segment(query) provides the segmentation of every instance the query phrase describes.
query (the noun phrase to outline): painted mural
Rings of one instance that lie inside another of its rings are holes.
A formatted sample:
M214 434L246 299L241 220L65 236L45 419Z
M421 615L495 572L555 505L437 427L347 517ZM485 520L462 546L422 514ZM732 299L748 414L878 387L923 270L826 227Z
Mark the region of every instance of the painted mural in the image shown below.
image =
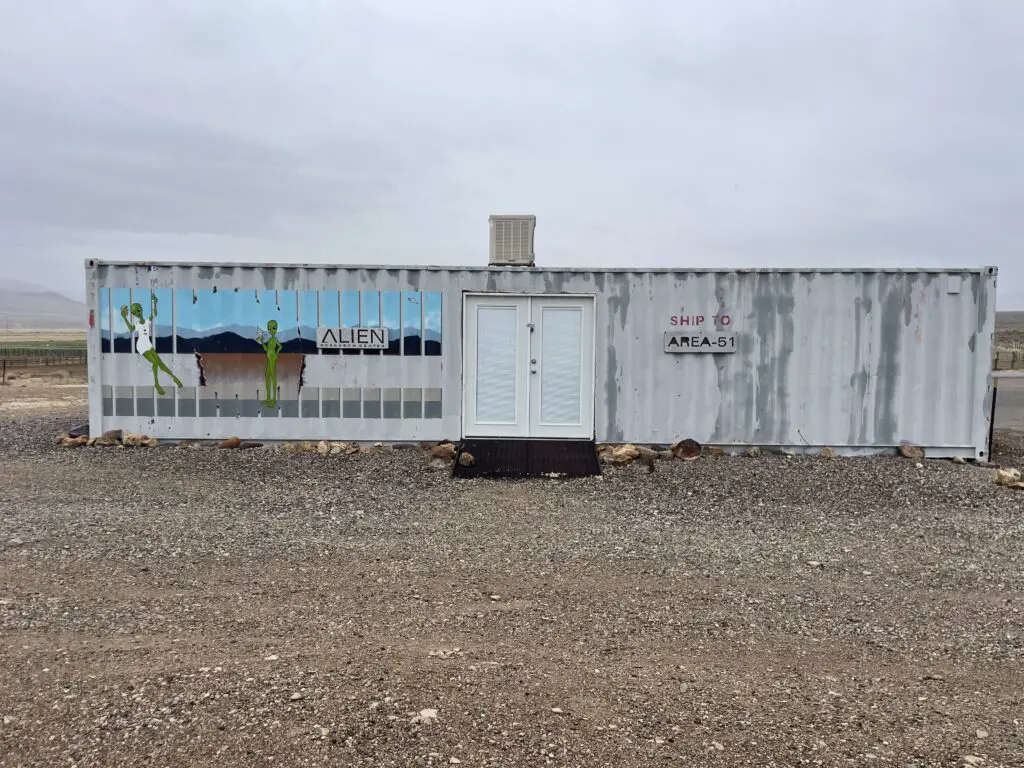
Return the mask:
M153 371L153 387L107 387L103 408L108 415L203 417L235 417L440 418L440 390L412 388L332 388L329 380L307 388L305 380L309 356L358 355L440 357L442 349L442 293L413 291L327 291L114 288L102 287L99 296L102 353L118 355L137 354ZM384 349L318 349L315 336L318 327L388 329L388 346ZM181 385L188 372L188 386Z
M181 387L182 383L160 358L152 342L150 328L155 322L157 316L158 302L158 296L154 294L151 297L151 310L148 320L144 315L142 304L137 302L133 304L130 311L128 305L122 305L120 313L128 332L136 334L135 351L151 364L155 388L158 394L164 395L165 391L160 383L159 374L161 370L169 376L177 387Z
M266 355L265 374L265 383L267 398L260 402L268 407L272 408L276 406L276 402L279 391L277 380L277 365L282 349L282 345L276 337L278 326L276 320L270 320L267 324L269 334L265 343L263 329L257 329L257 343L261 345Z
M368 354L441 356L441 294L436 292L316 291L232 291L177 289L103 289L100 298L101 307L151 303L151 297L172 311L163 311L153 327L153 343L158 354L220 352L263 353L262 344L256 340L257 332L272 319L277 323L282 353L318 354L314 332L318 326L347 327L381 327L389 329L389 349L378 351L344 350L351 354ZM132 353L132 332L125 328L111 329L109 317L101 310L102 352ZM338 353L338 350L324 350L323 354Z

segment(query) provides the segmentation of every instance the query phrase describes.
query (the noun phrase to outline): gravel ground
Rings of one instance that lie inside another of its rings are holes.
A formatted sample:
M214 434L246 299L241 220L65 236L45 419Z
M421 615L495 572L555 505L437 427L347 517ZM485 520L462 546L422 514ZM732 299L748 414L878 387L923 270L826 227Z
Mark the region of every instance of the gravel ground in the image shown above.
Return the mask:
M61 450L50 445L55 434L83 421L83 412L70 408L53 415L0 412L0 766L253 766L360 765L571 766L1024 765L1024 494L994 486L990 470L944 462L871 459L714 458L608 470L602 479L508 483L461 481L425 468L418 453L396 452L340 457L186 448ZM1004 456L1024 456L1020 435L999 435Z

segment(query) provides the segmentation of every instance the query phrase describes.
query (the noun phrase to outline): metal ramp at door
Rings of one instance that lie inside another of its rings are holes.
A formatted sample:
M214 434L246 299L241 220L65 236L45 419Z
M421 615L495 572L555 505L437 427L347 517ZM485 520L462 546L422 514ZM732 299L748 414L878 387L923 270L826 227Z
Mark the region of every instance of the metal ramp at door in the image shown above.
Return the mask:
M500 438L471 438L463 441L458 448L452 476L459 478L519 478L560 477L570 478L601 475L594 440ZM464 453L472 456L473 461L465 467L462 462Z

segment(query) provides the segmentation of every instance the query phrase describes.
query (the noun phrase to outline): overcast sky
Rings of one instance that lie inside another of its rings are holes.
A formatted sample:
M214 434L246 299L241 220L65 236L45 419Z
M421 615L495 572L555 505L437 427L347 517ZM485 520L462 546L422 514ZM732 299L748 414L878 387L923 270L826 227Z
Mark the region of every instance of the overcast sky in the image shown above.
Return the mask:
M676 0L591 0L574 2L222 0L0 0L0 256L5 274L81 295L84 258L288 261L405 264L485 264L490 213L537 214L537 258L543 266L1000 266L1000 308L1024 308L1024 3L1019 0L704 1Z

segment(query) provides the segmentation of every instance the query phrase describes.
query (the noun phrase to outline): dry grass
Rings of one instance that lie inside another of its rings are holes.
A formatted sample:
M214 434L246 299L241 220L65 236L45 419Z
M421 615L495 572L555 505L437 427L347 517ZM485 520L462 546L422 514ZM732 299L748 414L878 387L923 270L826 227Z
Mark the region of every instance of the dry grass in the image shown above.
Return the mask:
M86 332L82 330L17 330L5 331L0 328L0 345L9 344L30 345L51 343L52 344L86 344Z
M76 366L8 368L5 383L0 389L0 415L31 412L38 413L59 413L71 409L85 410L87 403L87 377L85 364Z
M1010 349L1016 345L1024 345L1024 312L1001 312L997 314L995 343L997 347Z

